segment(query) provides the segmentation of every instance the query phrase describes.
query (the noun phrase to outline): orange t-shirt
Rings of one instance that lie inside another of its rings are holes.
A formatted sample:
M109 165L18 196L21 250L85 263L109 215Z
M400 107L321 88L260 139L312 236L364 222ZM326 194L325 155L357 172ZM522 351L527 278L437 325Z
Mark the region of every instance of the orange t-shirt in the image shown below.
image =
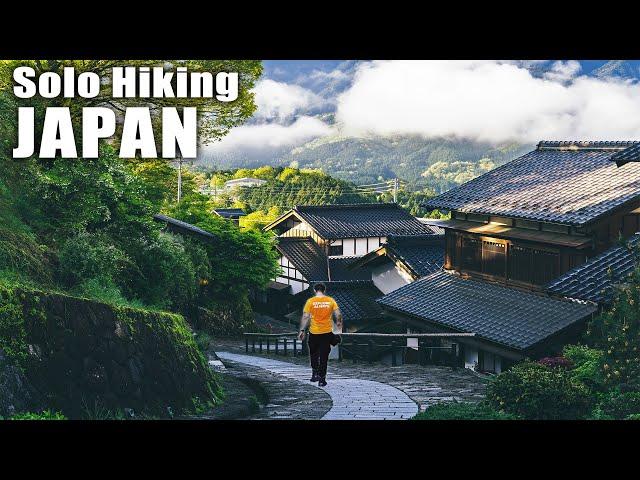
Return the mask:
M338 309L337 304L333 298L324 295L322 296L316 296L309 298L305 304L303 311L310 314L311 318L309 332L313 334L322 334L332 332L333 328L332 317L333 312Z

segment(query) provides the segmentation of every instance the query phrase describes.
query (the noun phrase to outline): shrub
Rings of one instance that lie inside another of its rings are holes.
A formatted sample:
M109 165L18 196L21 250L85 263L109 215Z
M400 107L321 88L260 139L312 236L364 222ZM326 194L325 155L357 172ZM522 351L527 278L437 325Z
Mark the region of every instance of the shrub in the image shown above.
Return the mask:
M601 412L602 417L614 419L625 419L631 415L640 414L640 392L628 392L622 393L615 391L603 396L596 409L596 411Z
M256 331L256 325L252 309L248 300L245 295L232 303L221 303L218 305L213 305L209 308L199 308L197 314L194 327L216 337L226 337L239 335L247 331Z
M593 342L595 346L603 350L603 365L604 381L607 386L612 387L626 383L637 382L640 377L640 270L636 269L628 282L621 286L616 294L613 305L610 309L597 316L589 326L588 331L588 338Z
M45 410L38 413L27 412L23 412L15 414L8 419L10 420L64 420L68 419L61 413L56 411L49 410Z
M420 413L413 417L414 420L511 420L519 418L515 415L500 411L493 408L485 402L474 403L468 402L441 402L428 407L425 412Z
M147 305L151 305L158 308L167 308L186 314L195 301L198 290L197 272L180 236L161 232L155 240L142 246L138 260L141 274L136 280L134 291L140 295Z
M549 368L556 368L569 369L573 367L573 363L565 357L561 356L557 356L555 357L545 357L539 360L538 363Z
M97 278L104 279L104 283L115 282L121 279L122 273L130 262L126 254L114 245L104 236L83 232L67 240L59 251L59 262L58 273L61 283L67 287L73 287L83 282Z
M602 390L604 387L604 378L602 369L603 359L603 351L580 345L567 345L563 351L563 356L572 362L574 367L571 371L572 377L595 390Z
M500 374L489 383L487 390L487 400L490 406L498 410L514 414L527 419L577 419L586 417L591 409L593 402L589 389L583 384L572 377L570 371L560 368L549 368L536 362L526 361L516 365L508 371Z

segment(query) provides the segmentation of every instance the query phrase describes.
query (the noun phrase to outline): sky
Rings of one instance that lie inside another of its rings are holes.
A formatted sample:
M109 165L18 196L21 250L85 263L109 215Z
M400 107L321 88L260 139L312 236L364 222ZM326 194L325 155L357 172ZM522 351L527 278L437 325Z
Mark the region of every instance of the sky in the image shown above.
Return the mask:
M533 143L543 139L640 140L640 61L586 61L564 60L528 61L289 61L264 61L264 74L254 88L257 112L245 125L235 128L221 141L209 147L217 152L293 148L315 139L326 137L352 137L414 135L425 137L455 137L498 144L509 142Z

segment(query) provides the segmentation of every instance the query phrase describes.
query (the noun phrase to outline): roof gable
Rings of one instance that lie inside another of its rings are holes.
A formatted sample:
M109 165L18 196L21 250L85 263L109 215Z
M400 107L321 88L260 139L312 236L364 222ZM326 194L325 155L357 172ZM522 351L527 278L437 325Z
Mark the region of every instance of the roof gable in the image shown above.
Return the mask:
M589 223L630 201L640 199L640 164L629 163L619 167L611 160L639 148L639 142L540 142L535 150L424 203L427 208L441 208L488 215L498 215L579 226Z

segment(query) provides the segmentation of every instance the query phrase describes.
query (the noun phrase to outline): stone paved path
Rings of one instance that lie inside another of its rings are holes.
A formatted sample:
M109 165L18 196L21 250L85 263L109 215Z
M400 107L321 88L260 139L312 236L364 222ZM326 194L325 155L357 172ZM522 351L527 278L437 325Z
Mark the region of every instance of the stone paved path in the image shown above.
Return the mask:
M418 413L418 406L402 391L390 385L375 381L350 378L338 375L331 376L326 387L318 387L307 380L310 373L308 367L287 362L267 358L221 351L216 351L217 355L222 359L261 368L277 375L320 388L330 395L332 402L332 408L321 418L325 420L398 420L407 419Z

